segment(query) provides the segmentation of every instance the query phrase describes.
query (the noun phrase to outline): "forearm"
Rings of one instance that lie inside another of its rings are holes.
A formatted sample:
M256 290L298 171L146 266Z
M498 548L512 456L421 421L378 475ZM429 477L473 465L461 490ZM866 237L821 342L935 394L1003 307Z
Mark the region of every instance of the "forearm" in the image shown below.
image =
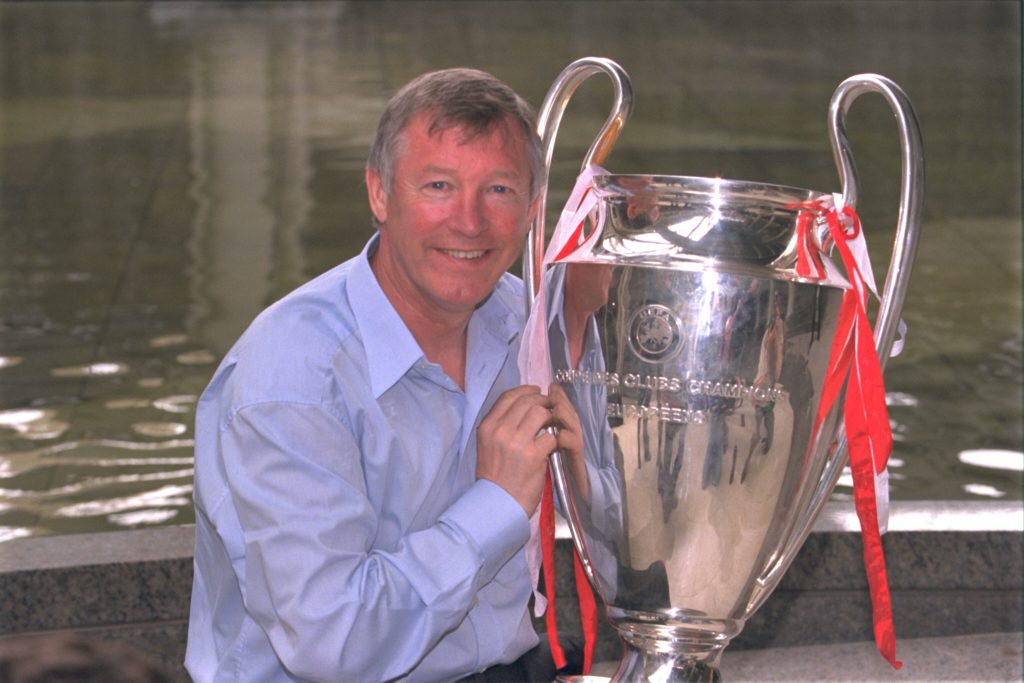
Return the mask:
M295 675L312 680L385 680L406 674L465 619L475 603L477 593L524 543L529 533L525 514L513 499L489 482L476 482L432 524L408 533L390 535L382 529L393 521L368 498L357 445L349 433L306 409L275 406L272 411L303 410L303 420L292 420L306 431L334 429L326 442L333 445L329 454L293 435L271 434L258 414L237 418L222 440L228 463L234 505L244 540L243 584L246 610L267 635L282 664Z
M477 593L518 548L480 540L472 522L467 527L458 508L473 506L481 491L473 489L433 526L406 536L395 549L362 551L358 548L345 549L344 530L321 528L312 536L323 542L323 555L316 564L289 560L289 547L306 542L306 533L293 538L277 534L251 547L247 567L251 587L245 606L267 633L280 659L293 674L316 680L386 680L406 674L450 632L456 629L475 605ZM503 524L508 517L491 505L487 520L494 530L514 539L523 536L516 523Z

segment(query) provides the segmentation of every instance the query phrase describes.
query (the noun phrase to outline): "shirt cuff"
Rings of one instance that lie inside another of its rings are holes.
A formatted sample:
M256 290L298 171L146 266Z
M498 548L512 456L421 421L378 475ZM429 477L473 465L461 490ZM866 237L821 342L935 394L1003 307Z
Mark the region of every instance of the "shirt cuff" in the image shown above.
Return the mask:
M525 544L530 535L529 520L520 504L500 486L488 480L482 479L476 481L444 514L442 518L461 530L475 543L483 558L486 574L491 576Z

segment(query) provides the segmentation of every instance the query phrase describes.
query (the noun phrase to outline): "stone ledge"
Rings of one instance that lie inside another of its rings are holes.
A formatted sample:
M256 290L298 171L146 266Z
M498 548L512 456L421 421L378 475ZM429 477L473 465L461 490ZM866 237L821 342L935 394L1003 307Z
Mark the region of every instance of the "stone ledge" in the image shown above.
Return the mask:
M192 575L193 527L167 527L146 530L21 539L0 543L0 592L6 599L0 606L0 639L35 633L78 631L90 637L130 642L154 654L180 676ZM884 540L898 637L912 638L1022 631L1022 548L1024 509L1021 504L910 503L893 505L891 530ZM737 650L871 640L870 605L863 569L859 535L850 531L851 507L830 502L779 587L750 621L730 649ZM563 572L558 588L559 628L579 631L572 572ZM612 628L602 622L598 658L618 659L619 646ZM571 545L563 535L558 545L560 566L571 566Z

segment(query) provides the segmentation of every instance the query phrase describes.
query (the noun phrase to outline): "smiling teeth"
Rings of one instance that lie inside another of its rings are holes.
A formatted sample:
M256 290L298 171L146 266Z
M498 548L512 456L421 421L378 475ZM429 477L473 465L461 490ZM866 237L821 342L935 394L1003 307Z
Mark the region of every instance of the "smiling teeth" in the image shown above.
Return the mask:
M481 257L485 254L485 250L467 251L444 250L446 254L459 259L473 259Z

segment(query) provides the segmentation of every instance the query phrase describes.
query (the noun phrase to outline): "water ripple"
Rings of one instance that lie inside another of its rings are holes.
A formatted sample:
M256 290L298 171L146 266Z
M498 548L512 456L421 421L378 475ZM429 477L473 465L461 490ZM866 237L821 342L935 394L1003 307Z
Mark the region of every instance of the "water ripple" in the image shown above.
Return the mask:
M124 497L93 501L87 501L62 507L56 510L54 514L58 516L69 517L86 517L106 515L122 512L136 508L157 508L163 506L186 506L192 503L190 499L193 487L189 485L168 485L158 489Z
M56 411L52 409L15 409L11 410L0 411L0 426L13 430L22 438L30 440L46 440L60 437L69 429L70 425L67 421L55 419Z
M35 499L39 500L80 494L82 492L114 485L184 478L190 478L194 475L192 467L187 469L171 470L142 474L124 474L107 477L91 477L66 485L45 490L33 490L0 488L0 497L12 499ZM190 484L188 488L189 493L192 488Z
M128 364L113 362L106 363L95 363L82 365L53 368L50 370L50 374L55 377L66 378L76 377L109 376L122 375L128 372Z
M54 464L44 459L60 456L60 465L76 464L81 465L116 466L120 464L152 465L171 464L192 464L192 458L140 458L136 459L110 458L97 458L86 455L75 456L73 451L83 451L87 449L114 449L132 451L152 452L179 449L194 449L194 439L171 439L154 442L140 442L111 439L91 439L58 443L47 447L16 452L0 455L0 478L7 478Z
M152 406L160 410L167 412L182 414L190 412L193 408L198 398L195 394L185 394L181 395L174 395L157 399L152 402Z
M188 429L187 425L175 422L151 422L138 422L131 425L132 430L143 436L154 437L169 437L178 436L185 433Z

